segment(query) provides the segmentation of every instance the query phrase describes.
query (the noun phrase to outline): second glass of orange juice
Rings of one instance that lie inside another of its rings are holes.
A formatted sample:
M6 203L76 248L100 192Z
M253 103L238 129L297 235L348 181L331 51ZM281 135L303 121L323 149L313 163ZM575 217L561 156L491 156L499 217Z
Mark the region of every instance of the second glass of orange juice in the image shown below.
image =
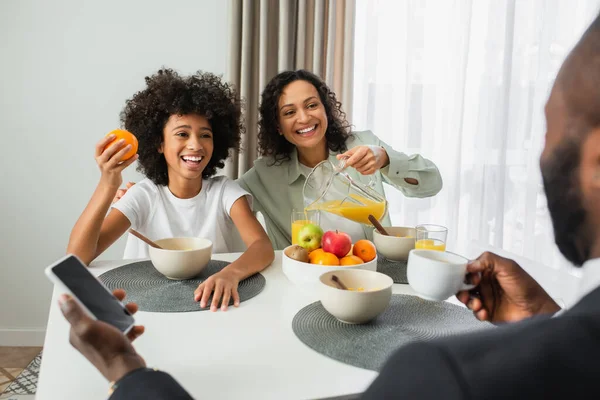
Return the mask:
M298 235L303 226L309 224L320 225L320 216L318 210L297 210L293 209L291 216L291 240L292 244L299 244Z
M446 251L446 242L448 229L444 226L429 224L424 224L416 226L416 236L415 249L422 249L442 251Z

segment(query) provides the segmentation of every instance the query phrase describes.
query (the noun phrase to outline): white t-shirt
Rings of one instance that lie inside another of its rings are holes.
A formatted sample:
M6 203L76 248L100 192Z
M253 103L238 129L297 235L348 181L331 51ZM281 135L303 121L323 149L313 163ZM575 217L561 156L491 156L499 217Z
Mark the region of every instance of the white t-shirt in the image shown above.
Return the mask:
M178 198L171 193L167 186L158 186L149 179L144 179L130 188L122 198L112 206L122 212L129 220L132 228L152 240L175 237L200 237L210 239L213 243L213 253L225 253L233 251L233 241L232 234L235 226L230 216L231 207L239 197L246 196L251 207L251 196L235 182L223 176L203 179L201 192L193 198L185 199ZM148 245L129 233L123 259L149 258Z

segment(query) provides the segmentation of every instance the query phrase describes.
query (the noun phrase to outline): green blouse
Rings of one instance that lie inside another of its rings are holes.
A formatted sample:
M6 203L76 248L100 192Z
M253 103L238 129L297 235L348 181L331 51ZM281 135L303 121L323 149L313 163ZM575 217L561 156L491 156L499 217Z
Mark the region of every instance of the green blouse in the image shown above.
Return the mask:
M298 159L297 152L294 148L290 160L277 165L272 165L272 159L262 157L256 160L253 167L238 179L238 183L253 196L253 209L255 213L259 212L264 216L268 235L272 242L274 249L281 250L291 244L291 214L293 209L300 210L304 208L302 193L305 177ZM348 149L361 145L373 145L382 146L387 152L390 161L388 165L371 176L376 182L374 189L384 195L383 182L391 185L401 191L405 196L422 198L433 196L442 189L442 178L434 163L416 154L410 156L396 151L369 131L362 132L353 132L353 136L347 142ZM349 167L346 171L352 178L368 185L370 178ZM372 228L362 225L366 238L372 238ZM419 185L413 185L406 182L403 178L413 178L418 180ZM335 153L330 153L329 160L337 166L338 161ZM382 222L382 226L391 225L387 213Z

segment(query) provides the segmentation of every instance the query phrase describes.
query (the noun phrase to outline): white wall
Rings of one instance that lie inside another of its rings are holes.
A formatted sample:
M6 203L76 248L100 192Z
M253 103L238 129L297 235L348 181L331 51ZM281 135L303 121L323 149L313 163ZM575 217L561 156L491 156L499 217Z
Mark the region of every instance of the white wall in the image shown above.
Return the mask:
M43 268L64 254L71 228L94 190L99 174L93 157L94 145L104 134L118 126L118 116L125 100L144 86L144 77L164 65L188 74L199 69L225 74L228 51L228 0L189 0L169 2L158 0L88 0L1 0L0 5L0 125L2 192L0 203L0 345L42 345L52 287L43 274ZM104 254L102 258L121 258L124 244L122 239ZM139 180L139 176L131 166L124 176L125 180Z

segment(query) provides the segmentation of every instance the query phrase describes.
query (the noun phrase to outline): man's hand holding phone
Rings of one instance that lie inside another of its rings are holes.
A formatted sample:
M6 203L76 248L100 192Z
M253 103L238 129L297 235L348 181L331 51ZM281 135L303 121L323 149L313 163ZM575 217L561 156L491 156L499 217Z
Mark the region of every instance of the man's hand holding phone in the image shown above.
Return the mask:
M94 276L80 259L73 255L67 255L45 269L46 274L49 279L56 284L61 292L70 294L80 307L90 318L99 320L107 323L117 328L124 333L128 333L134 325L134 319L128 309L111 292L99 279Z
M59 297L59 304L63 314L71 326L70 333L70 343L96 367L104 376L107 380L116 382L129 372L146 366L144 359L136 352L131 343L144 332L144 326L133 326L126 335L115 327L107 323L91 318L75 300L69 295L64 294ZM124 290L118 289L113 292L114 296L121 301L125 298ZM137 310L137 304L130 303L125 306L130 313L134 314Z
M145 361L137 353L130 343L144 332L143 326L135 326L133 315L139 309L135 303L123 305L122 301L125 297L125 290L118 289L112 292L97 278L92 274L79 258L73 255L67 255L45 269L46 275L64 293L59 296L59 304L63 314L71 326L70 333L70 343L90 361L109 381L117 381L126 374L136 369L145 367Z

